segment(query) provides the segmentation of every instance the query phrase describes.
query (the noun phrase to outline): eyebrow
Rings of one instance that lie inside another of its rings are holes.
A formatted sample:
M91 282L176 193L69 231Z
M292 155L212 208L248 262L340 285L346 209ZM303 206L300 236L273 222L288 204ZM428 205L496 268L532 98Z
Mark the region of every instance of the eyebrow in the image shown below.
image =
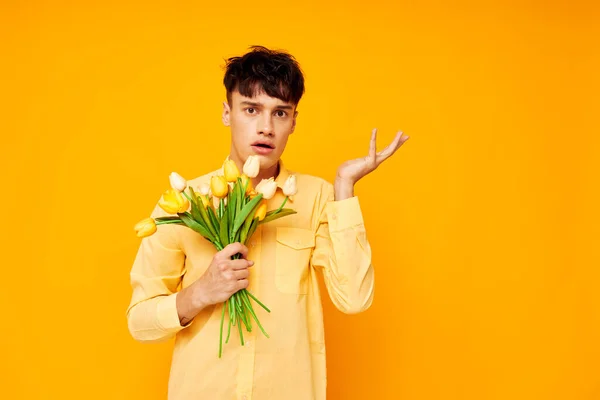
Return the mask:
M239 104L244 105L246 105L256 107L261 107L265 106L261 103L248 101L243 101ZM278 105L274 108L279 109L284 109L291 110L294 108L290 105Z

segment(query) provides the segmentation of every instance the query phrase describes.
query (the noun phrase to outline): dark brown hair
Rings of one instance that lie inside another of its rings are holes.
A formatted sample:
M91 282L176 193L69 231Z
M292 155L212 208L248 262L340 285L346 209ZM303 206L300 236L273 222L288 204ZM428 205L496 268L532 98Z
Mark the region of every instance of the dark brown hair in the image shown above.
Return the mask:
M251 46L250 51L241 56L232 57L226 60L225 74L223 82L227 92L227 101L231 106L231 93L236 90L245 97L252 97L262 91L268 95L296 105L298 104L305 90L304 85L304 76L298 63L294 57L285 51L271 50L261 46Z

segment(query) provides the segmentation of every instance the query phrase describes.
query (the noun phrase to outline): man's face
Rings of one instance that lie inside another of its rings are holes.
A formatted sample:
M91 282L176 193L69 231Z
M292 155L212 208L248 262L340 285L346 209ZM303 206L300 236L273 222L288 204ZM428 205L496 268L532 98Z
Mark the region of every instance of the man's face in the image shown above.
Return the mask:
M232 142L231 151L231 158L243 164L249 155L258 155L261 162L261 169L267 169L276 165L284 150L290 134L294 131L297 113L294 105L268 95L263 92L259 92L252 98L241 95L238 91L233 91L231 97L231 104L223 103L223 113L222 117L224 125L231 127Z

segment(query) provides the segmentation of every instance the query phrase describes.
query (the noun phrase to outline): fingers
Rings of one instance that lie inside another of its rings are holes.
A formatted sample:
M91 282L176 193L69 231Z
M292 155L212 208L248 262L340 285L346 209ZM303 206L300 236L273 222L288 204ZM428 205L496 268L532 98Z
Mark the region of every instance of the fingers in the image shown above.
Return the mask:
M249 284L249 280L247 279L237 280L238 291L239 290L248 288Z
M370 139L369 157L374 158L375 158L376 154L376 142L377 132L377 128L375 128L372 130L371 141Z
M233 275L236 280L241 280L246 279L248 278L250 273L248 269L243 269L239 270L233 271Z
M396 135L392 143L382 150L381 152L377 153L377 158L379 164L384 161L396 152L396 151L402 144L408 140L409 136L404 134L401 130Z
M238 242L234 243L232 243L228 245L219 252L219 255L226 259L230 259L235 254L239 253L243 256L241 257L243 258L247 257L248 252L248 248L242 244Z
M244 259L239 259L235 260L231 260L229 264L232 270L241 270L246 269L252 266L254 263L253 261Z

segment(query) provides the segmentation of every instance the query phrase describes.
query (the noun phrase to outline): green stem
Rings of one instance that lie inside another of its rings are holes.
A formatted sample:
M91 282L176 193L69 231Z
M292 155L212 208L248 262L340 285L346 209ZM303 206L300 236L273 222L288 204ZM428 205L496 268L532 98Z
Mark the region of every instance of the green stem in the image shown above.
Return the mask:
M238 321L238 330L240 335L241 345L244 346L244 342L242 330L240 321Z
M195 201L194 202L184 190L183 192L181 192L188 200L188 202L189 200L191 204L192 203L196 204Z
M269 336L264 329L255 313L247 295L247 291L242 294L243 301L245 302L247 308L258 325L260 329L267 338L269 338Z
M231 301L229 300L227 301L228 307L229 316L228 321L228 330L227 337L225 343L227 344L229 340L230 336L231 328L233 321L232 312Z
M286 197L280 206L275 212L274 214L276 214L281 211L281 210L284 206L286 203L288 199L287 195Z
M233 296L230 297L230 298L232 310L233 311L231 315L233 325L235 325L237 320L237 313L235 301L235 297Z
M219 352L219 358L221 358L222 352L222 342L223 326L225 311L225 305L224 303L222 308L223 308L221 317L220 332Z
M266 311L270 313L270 310L254 296L248 291L246 291L248 295L249 296L257 303L266 310Z
M184 224L183 221L179 220L167 220L163 221L155 221L156 226L157 225L168 224Z

